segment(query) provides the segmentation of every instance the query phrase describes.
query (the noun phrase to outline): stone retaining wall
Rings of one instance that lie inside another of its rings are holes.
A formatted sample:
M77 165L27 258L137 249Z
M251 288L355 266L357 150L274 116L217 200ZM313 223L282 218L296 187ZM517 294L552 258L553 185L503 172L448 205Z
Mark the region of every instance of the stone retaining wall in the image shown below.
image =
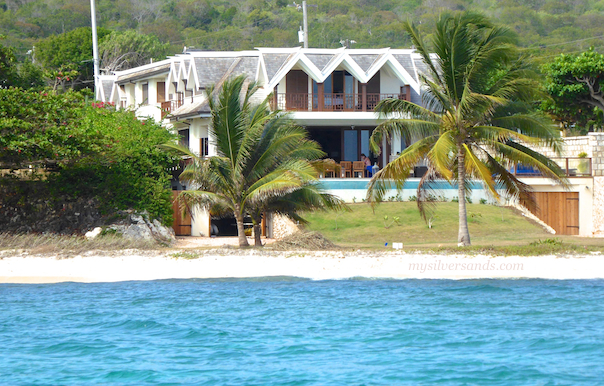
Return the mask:
M274 215L272 219L273 233L272 235L274 239L281 239L294 233L299 230L298 225L293 222L292 220L287 217L280 215Z

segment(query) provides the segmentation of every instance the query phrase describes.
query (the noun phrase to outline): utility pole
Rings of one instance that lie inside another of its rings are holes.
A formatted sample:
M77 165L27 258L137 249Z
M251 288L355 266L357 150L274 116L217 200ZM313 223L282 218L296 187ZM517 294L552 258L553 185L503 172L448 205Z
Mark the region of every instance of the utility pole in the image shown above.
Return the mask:
M302 1L303 15L303 20L304 40L304 48L308 48L308 29L307 10L307 5L306 0Z
M95 0L90 0L91 4L91 22L92 34L93 52L94 74L94 81L95 101L96 99L97 91L99 75L100 75L99 68L99 62L98 41L97 34L96 19Z
M307 4L306 0L303 0L302 5L298 4L295 1L287 7L296 7L299 12L302 8L303 14L303 26L302 31L299 31L299 41L304 43L304 48L308 48L308 23ZM308 5L308 6L317 8L318 6L314 4Z

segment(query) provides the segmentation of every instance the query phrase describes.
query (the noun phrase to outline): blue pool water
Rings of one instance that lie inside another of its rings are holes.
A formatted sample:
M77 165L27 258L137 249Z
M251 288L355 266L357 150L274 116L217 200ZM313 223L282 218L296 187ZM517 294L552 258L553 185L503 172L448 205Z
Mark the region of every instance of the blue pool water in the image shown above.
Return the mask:
M482 280L467 281L373 280L313 281L289 278L248 280L205 280L134 282L104 284L0 285L0 384L74 385L83 384L309 385L591 385L604 384L604 281Z

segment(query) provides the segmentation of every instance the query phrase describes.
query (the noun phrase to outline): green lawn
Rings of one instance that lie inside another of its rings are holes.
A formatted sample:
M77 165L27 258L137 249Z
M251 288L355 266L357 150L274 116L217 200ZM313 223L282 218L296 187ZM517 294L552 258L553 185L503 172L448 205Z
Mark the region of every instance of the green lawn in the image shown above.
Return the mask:
M458 228L458 204L453 202L440 203L436 205L431 229L420 216L415 202L385 202L375 207L375 211L366 203L350 204L352 211L338 214L331 212L306 213L303 217L310 221L306 228L313 231L318 231L338 246L357 248L383 248L387 242L389 247L394 242L403 242L405 247L421 248L456 247ZM511 209L491 205L475 204L468 204L467 208L470 233L473 246L498 246L525 245L547 239L556 238L566 244L600 246L604 244L604 240L553 235L546 232L538 225L528 220L518 212ZM399 217L399 223L393 223L393 217ZM388 220L383 219L387 214Z

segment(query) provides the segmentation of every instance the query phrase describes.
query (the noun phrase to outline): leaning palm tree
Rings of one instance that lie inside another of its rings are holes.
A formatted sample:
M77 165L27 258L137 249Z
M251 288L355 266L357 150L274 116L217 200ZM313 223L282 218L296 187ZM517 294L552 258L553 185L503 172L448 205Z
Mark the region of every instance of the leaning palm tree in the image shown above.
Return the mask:
M302 162L307 168L309 164L313 167L313 178L308 178L298 185L290 185L284 188L264 194L260 197L249 202L246 212L251 218L254 229L255 246L262 246L261 237L261 222L263 214L269 212L278 213L297 221L306 222L299 216L299 211L325 210L341 210L347 208L342 200L324 191L317 182L316 176L318 171L316 158L325 154L318 149L318 143L307 140L307 133L304 129L292 125L287 116L273 111L271 119L266 121L263 127L262 134L250 151L247 164L243 174L251 177L249 182L266 183L263 179L274 173L277 177L291 166Z
M245 76L239 76L223 83L219 92L212 87L207 90L208 101L211 112L211 133L215 140L217 155L207 158L197 156L185 148L174 145L166 145L177 149L192 158L192 163L188 165L180 176L181 180L187 181L195 190L184 191L180 197L189 207L198 205L209 210L214 207L232 212L236 220L240 247L249 246L244 230L244 217L250 214L251 210L276 197L284 196L316 180L317 172L310 162L324 154L317 143L308 139L306 131L302 128L294 125L280 112L270 112L267 99L257 105L251 105L251 98L258 89L256 84L247 82Z
M547 177L564 182L562 169L553 161L527 146L533 144L545 145L560 153L561 143L558 132L547 118L532 112L530 104L539 88L527 64L514 50L512 33L505 28L495 26L480 14L465 12L455 14L445 13L440 16L429 48L414 24L407 23L406 28L427 69L427 74L421 74L423 107L408 101L391 99L382 101L376 106L376 111L389 119L377 127L371 138L372 151L377 152L383 136L399 135L403 138L416 140L395 160L387 165L373 177L369 186L368 199L374 202L381 200L389 188L395 187L401 190L413 167L423 160L428 160L429 171L420 182L417 198L420 211L425 220L427 208L424 199L432 181L440 177L458 186L459 222L458 242L460 246L470 245L466 211L466 194L469 190L468 179L476 179L482 181L490 193L497 199L501 190L510 197L530 200L530 187L518 180L508 169L512 165L521 164L531 166Z

